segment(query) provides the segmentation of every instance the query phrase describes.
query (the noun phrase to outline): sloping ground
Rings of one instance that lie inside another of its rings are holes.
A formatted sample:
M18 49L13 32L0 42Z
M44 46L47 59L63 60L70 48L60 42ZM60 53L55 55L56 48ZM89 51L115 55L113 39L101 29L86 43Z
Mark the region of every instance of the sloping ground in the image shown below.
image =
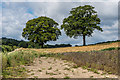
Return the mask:
M116 42L112 43L106 43L94 45L83 46L77 47L70 47L56 48L49 48L39 49L25 48L20 48L14 50L14 51L7 53L9 54L16 51L23 50L34 50L41 53L60 53L71 52L75 52L84 51L82 52L87 51L95 51L93 50L97 51L103 49L115 47L120 47L119 44L120 46L120 42Z
M25 66L25 68L29 70L27 73L30 75L29 78L37 77L40 78L53 78L51 77L58 78L88 78L92 77L97 78L103 78L107 77L111 78L115 78L118 76L114 75L103 75L102 71L99 71L100 74L91 72L87 70L85 70L80 67L75 68L73 63L66 62L66 61L53 58L47 57L49 58L43 57L39 57L41 58L36 58L35 62L34 60L34 65ZM111 43L95 45L85 46L77 47L73 47L59 48L55 48L43 49L29 49L21 48L14 50L16 51L11 52L11 54L14 52L19 51L18 53L19 56L15 55L15 56L13 54L13 57L17 57L16 56L19 58L19 57L23 56L22 54L25 54L24 60L26 61L26 60L28 56L28 60L32 58L30 57L33 55L32 53L35 52L34 56L36 56L37 53L39 54L41 53L45 54L43 53L56 53L73 52L84 51L99 50L112 47L118 47L118 45L120 42L114 42L116 43ZM31 56L29 56L30 54L28 53L31 53ZM31 51L32 50L32 52L30 52L28 51ZM20 56L19 54L21 54L21 56ZM13 62L12 59L11 62ZM10 58L13 59L15 58ZM16 59L18 60L20 59ZM36 51L38 52L36 52L35 51Z
M80 67L75 67L75 64L67 61L65 60L58 59L51 57L43 57L39 58L36 58L35 62L34 60L34 65L27 66L23 66L29 71L27 72L29 76L27 77L30 78L117 78L117 76L116 75L108 74L104 74L104 72L100 71L96 72L98 71L94 72L89 71L86 69L84 69Z
M99 50L113 47L118 47L118 44L120 44L120 42L117 42L113 43L108 43L93 45L86 46L76 47L72 47L58 48L52 48L46 49L48 48L44 49L34 49L35 51L49 53L58 53L71 52L85 51L90 51L97 50L95 51Z

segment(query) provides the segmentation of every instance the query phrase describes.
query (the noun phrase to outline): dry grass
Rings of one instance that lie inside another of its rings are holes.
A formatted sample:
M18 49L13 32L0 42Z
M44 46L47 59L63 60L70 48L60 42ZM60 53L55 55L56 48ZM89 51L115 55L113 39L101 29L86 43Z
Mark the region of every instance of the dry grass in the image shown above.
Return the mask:
M64 53L64 54L60 56L61 55L57 56L65 60L70 61L71 61L77 64L77 66L83 67L83 66L87 68L91 68L95 69L102 70L108 73L118 74L118 66L117 68L118 64L118 50L116 49L117 50L112 50L108 51L110 50L106 51L97 51L93 52L95 51L91 52L78 52Z
M58 53L71 52L85 51L90 51L97 50L95 51L108 48L113 47L118 47L118 44L120 44L120 42L116 42L114 43L107 43L95 45L84 46L76 47L72 47L58 48L52 48L38 49L34 49L35 51L47 53Z
M59 53L72 52L77 52L81 51L79 52L92 51L96 51L108 48L115 47L119 47L120 42L116 42L112 43L106 43L94 45L83 46L75 47L70 47L56 48L48 48L40 49L26 48L21 48L17 49L14 51L7 53L9 54L16 51L23 50L34 50L41 53Z

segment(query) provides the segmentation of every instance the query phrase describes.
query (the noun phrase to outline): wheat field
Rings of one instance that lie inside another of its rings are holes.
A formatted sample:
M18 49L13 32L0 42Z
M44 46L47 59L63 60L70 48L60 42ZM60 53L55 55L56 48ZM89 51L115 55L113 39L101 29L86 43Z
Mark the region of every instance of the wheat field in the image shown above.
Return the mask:
M39 52L50 53L58 53L71 52L85 51L90 51L97 50L95 51L99 50L113 47L118 47L120 43L120 42L117 42L113 43L108 43L93 45L86 46L74 47L70 47L56 48L51 48L37 49L32 49Z
M72 52L77 52L82 51L80 52L89 51L96 51L108 48L117 47L119 47L120 43L120 42L115 42L113 43L106 43L94 45L83 46L75 47L69 47L55 48L46 48L40 49L26 48L20 48L15 50L15 51L18 50L22 50L20 49L25 50L34 50L41 53L59 53ZM10 53L11 53L11 52L10 51Z

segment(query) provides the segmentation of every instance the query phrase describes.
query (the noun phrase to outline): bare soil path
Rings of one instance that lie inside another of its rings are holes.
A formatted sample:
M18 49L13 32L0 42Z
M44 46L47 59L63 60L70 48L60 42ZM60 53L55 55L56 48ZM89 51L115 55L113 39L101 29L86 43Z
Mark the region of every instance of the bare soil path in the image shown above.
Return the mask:
M75 67L74 68L75 64L71 62L67 62L66 60L63 60L51 57L43 57L39 58L36 58L33 64L28 66L23 66L28 70L27 72L29 76L28 78L107 78L105 77L112 78L117 78L117 76L115 75L106 75L108 74L102 75L103 72L102 71L98 71L100 74L95 73L87 70L85 69L80 68L82 67Z

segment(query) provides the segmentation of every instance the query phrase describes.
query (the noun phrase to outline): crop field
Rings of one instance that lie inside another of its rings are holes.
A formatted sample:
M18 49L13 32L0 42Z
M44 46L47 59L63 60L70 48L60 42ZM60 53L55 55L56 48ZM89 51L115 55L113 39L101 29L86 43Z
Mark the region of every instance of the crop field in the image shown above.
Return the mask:
M91 51L97 51L103 49L114 47L118 47L120 43L120 42L117 42L113 43L107 43L95 45L84 46L76 47L72 47L58 48L52 48L46 49L48 48L44 49L34 49L35 51L47 53L58 53L71 52L77 52L82 51L80 52Z

